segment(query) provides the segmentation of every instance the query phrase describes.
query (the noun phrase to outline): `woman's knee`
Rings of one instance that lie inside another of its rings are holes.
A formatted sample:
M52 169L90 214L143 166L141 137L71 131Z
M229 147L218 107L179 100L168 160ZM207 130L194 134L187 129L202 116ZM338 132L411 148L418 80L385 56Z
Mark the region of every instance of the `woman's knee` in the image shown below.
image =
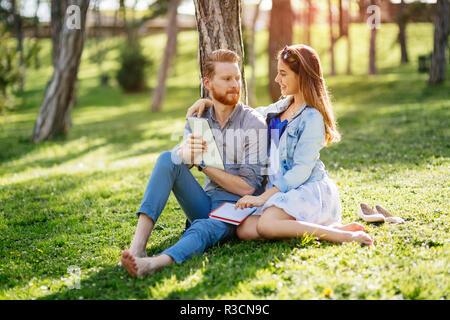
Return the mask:
M272 218L263 214L259 220L256 226L256 230L259 235L264 238L268 239L272 239L276 237L275 229L273 223L274 222Z

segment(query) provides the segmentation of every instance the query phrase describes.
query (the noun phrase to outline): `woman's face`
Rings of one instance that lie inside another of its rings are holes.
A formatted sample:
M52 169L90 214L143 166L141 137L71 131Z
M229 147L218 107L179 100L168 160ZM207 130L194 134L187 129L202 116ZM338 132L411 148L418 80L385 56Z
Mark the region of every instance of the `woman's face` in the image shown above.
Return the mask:
M282 59L279 59L277 68L278 72L275 80L280 86L281 92L284 96L297 94L299 91L299 76L293 71L289 67Z

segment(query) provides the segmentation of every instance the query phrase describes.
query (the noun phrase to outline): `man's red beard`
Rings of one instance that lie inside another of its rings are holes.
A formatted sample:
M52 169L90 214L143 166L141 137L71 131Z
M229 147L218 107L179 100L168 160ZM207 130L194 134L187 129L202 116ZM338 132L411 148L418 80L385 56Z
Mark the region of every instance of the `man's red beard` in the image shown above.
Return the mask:
M225 105L230 105L235 106L239 101L241 94L240 96L240 91L228 91L228 92L224 94L220 94L215 91L214 88L211 88L211 92L214 99ZM236 93L235 95L231 95L232 93Z

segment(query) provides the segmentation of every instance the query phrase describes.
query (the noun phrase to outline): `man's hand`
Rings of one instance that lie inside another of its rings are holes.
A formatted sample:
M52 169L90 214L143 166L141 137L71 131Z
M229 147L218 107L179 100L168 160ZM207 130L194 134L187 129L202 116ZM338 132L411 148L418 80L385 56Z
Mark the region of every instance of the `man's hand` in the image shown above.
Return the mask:
M245 196L238 200L236 204L235 203L235 208L240 208L242 209L252 207L259 207L263 206L266 201L260 196L256 196L246 195Z
M202 159L202 154L207 148L206 143L201 136L195 136L192 134L187 135L187 139L182 142L181 147L178 154L182 158L184 163L189 165L194 164L192 165L197 165L201 163Z

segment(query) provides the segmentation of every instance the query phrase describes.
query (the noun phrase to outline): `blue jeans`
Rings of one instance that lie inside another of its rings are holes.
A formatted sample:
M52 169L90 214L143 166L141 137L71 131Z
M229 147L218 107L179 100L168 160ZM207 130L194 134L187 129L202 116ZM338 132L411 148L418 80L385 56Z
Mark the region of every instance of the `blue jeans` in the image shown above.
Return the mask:
M175 164L172 160L172 152L166 151L160 155L154 167L149 181L139 210L136 214L144 213L156 223L166 204L171 191L173 191L176 198L191 224L176 244L163 252L162 253L170 256L177 262L182 262L194 255L203 253L205 249L225 239L234 235L236 227L233 225L209 218L209 213L223 203L223 200L216 200L207 194L193 176L185 164Z

